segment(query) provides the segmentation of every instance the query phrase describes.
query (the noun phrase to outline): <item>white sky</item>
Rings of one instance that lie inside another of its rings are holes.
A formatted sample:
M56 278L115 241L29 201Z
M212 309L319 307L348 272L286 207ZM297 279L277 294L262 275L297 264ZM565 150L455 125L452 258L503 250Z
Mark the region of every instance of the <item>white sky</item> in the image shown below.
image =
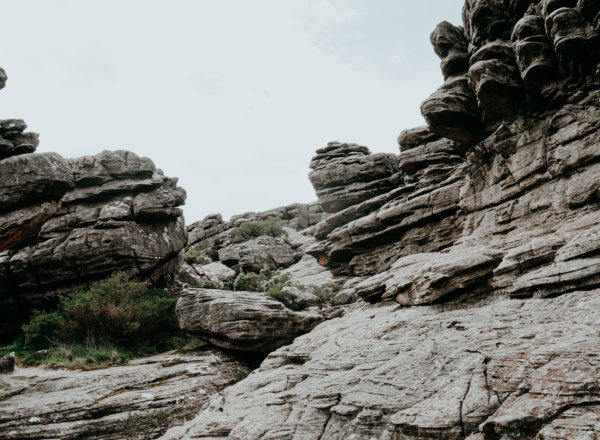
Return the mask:
M259 211L297 202L307 202L317 199L306 175L313 152L332 140L360 143L377 152L398 152L396 138L400 130L423 124L418 105L443 82L438 60L429 44L429 34L442 19L459 25L463 0L118 0L0 0L2 14L0 63L9 77L6 88L0 92L0 118L21 118L42 137L38 152L55 151L66 157L96 154L104 149L126 149L150 158L169 176L178 177L189 195L184 210L188 224L210 213L220 212L226 217L247 211Z

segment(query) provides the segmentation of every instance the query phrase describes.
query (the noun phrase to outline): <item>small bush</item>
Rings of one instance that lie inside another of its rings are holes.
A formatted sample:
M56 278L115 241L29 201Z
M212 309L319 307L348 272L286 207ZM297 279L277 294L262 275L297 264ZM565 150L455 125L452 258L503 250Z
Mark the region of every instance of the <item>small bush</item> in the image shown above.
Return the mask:
M281 236L287 236L287 232L281 227L280 219L276 217L270 217L264 221L254 221L241 223L237 229L231 240L232 243L241 243L260 236L265 235L276 237Z
M254 273L247 273L249 274L240 273L236 278L233 285L233 291L248 291L259 292L264 291L263 284L265 280L261 275Z
M316 296L322 300L322 301L327 302L331 296L332 292L332 289L325 287L317 286L313 285L308 287L308 292Z
M35 310L29 323L23 326L24 336L24 346L34 350L40 350L49 347L55 339L60 328L63 323L63 318L57 311L51 312L46 312Z
M213 282L211 281L205 281L200 284L192 286L192 288L196 288L213 289L219 289L219 286Z
M196 264L201 254L197 251L189 251L184 255L184 259L187 264Z

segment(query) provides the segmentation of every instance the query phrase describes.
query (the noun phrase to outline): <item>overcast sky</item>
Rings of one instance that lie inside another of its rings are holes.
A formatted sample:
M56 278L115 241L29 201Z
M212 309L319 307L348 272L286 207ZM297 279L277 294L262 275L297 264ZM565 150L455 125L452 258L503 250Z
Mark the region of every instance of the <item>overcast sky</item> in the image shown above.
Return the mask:
M315 150L334 140L360 143L375 152L398 152L396 138L400 130L423 124L418 105L442 83L438 60L429 44L429 34L442 19L459 25L463 0L117 0L52 0L2 0L0 64L8 73L7 87L0 92L0 118L21 118L42 137L38 152L55 151L68 158L95 154L104 149L126 149L150 158L169 176L176 176L189 195L184 210L188 224L216 211L227 217L247 211L258 211L296 202L307 202L317 199L307 177L308 165Z

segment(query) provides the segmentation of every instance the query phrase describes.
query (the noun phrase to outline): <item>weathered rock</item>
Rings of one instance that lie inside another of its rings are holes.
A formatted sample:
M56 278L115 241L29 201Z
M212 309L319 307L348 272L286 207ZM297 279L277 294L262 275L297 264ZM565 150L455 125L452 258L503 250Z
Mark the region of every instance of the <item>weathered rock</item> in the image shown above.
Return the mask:
M27 127L24 121L19 119L10 119L8 120L0 120L0 160L12 156L34 152L39 144L39 134L24 131ZM6 78L3 70L0 74L0 85L4 85Z
M518 111L523 93L517 68L515 64L515 57L512 44L507 42L493 42L479 48L470 58L469 79L469 84L477 97L478 106L484 113L484 117L497 120L513 116Z
M234 279L236 276L236 272L223 264L216 262L212 262L203 265L195 264L188 264L184 263L180 269L180 280L193 287L208 284L220 289L224 288L224 282Z
M45 153L41 154L28 154L15 156L0 160L0 212L11 211L34 204L52 201L58 202L74 185L73 178L73 173L67 161L55 153Z
M288 268L281 271L280 273L289 277L291 282L308 286L329 287L336 287L342 283L344 279L334 278L330 271L325 267L320 265L315 258L306 254L302 256L301 260Z
M555 71L555 57L550 43L545 33L544 22L543 18L538 15L525 15L514 27L511 38L514 43L514 47L517 63L521 73L521 77L530 89L534 90L540 87L543 82L548 80Z
M448 22L445 21L437 25L429 38L436 54L441 58L441 70L445 79L456 74L464 73L469 68L469 56L467 48L467 43L463 28L454 26Z
M327 147L317 150L317 154L311 162L309 178L316 191L320 206L325 212L332 213L337 212L347 207L389 191L394 188L401 179L397 157L390 154L370 154L368 148L354 144L330 142Z
M317 296L311 293L294 286L287 286L282 288L280 297L277 299L291 309L296 311L299 310L304 310L310 307L318 307L323 305L323 300Z
M164 177L150 160L125 151L115 151L68 161L54 153L18 155L0 161L0 197L3 211L0 215L0 250L7 250L6 256L0 260L2 283L0 287L2 310L0 314L3 324L0 333L2 339L8 337L27 319L31 309L52 306L57 300L57 295L85 287L89 282L104 278L116 271L155 281L164 276L175 272L180 263L180 253L187 241L181 209L176 208L185 201L185 192L176 185L177 180Z
M203 337L217 346L229 349L258 352L270 352L293 341L297 336L306 333L324 319L319 314L312 312L294 312L284 307L283 304L268 297L264 294L255 292L225 291L213 289L186 289L181 293L176 309L180 326L185 332Z
M162 439L329 439L463 439L473 433L485 434L484 438L533 438L537 435L554 433L554 438L572 438L598 430L591 421L598 415L593 404L599 397L596 383L600 374L597 348L600 290L565 294L560 298L541 300L514 300L498 299L488 305L463 309L443 305L403 308L390 305L361 308L338 319L327 321L293 343L274 352L246 379L226 389L194 420L167 433ZM560 437L561 431L572 435Z
M499 263L503 253L482 247L457 247L452 249L447 253L415 254L401 258L394 263L389 270L368 278L356 286L356 293L367 301L374 302L384 298L392 297L401 305L415 305L431 303L449 294L457 294L491 277L494 269ZM468 294L473 294L473 288Z
M201 351L184 354L169 353L131 361L128 365L90 371L44 370L37 368L16 368L13 375L0 377L0 430L4 439L60 438L65 439L123 439L133 435L156 438L170 426L181 423L199 411L206 403L211 395L247 376L247 370L227 355L211 351Z
M219 249L218 254L219 261L228 266L233 267L240 271L244 271L259 272L263 269L275 269L288 267L300 259L302 256L289 245L284 238L267 236L261 236L241 243L233 244Z
M421 107L421 112L432 131L441 136L469 145L473 144L481 139L481 115L473 92L469 85L466 73L449 77L440 88L424 101Z

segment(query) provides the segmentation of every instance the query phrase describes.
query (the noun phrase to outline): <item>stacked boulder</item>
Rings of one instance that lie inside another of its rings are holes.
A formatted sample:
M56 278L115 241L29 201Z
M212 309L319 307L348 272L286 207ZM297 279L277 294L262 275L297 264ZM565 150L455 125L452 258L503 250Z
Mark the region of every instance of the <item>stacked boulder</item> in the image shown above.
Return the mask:
M132 276L155 281L174 272L180 263L187 236L182 213L178 207L184 203L185 191L177 186L177 179L167 178L150 160L126 151L103 152L97 155L68 160L55 153L33 153L38 144L38 135L23 131L27 128L22 120L2 120L0 124L0 277L0 339L9 339L30 314L32 309L49 307L56 303L58 295L87 286L90 282L107 277L116 270ZM6 79L2 70L2 85Z

